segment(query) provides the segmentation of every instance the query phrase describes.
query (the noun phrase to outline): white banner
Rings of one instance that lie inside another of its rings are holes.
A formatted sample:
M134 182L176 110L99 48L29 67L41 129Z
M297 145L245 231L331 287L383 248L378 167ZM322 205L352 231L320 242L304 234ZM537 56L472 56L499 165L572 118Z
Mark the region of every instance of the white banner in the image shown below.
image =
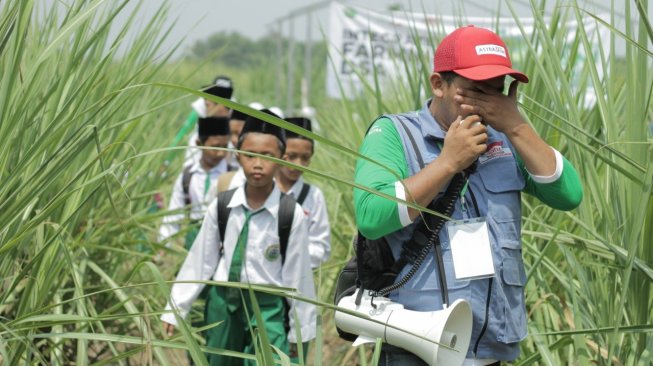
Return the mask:
M361 90L363 83L361 76L372 83L374 73L383 78L398 76L393 64L391 54L396 55L399 49L413 55L417 50L414 38L415 32L403 16L399 18L393 15L381 13L357 7L348 6L333 1L330 11L329 36L329 49L330 61L327 73L327 92L330 97L340 98L341 94L340 86L344 91L345 95L355 95ZM429 45L428 38L420 40L422 45ZM427 32L421 32L417 37L423 37ZM432 48L423 51L432 52ZM421 28L416 23L416 29Z
M508 46L511 59L515 68L520 69L526 56L527 46L523 41L523 36L513 17L463 17L417 13L407 13L402 11L381 13L373 10L332 2L330 10L329 37L328 41L329 53L327 76L327 93L330 97L339 98L343 95L353 97L362 91L366 84L373 87L375 72L381 83L386 81L400 79L406 76L405 61L416 62L419 51L424 60L432 67L434 49L441 38L463 24L471 24L480 27L496 30ZM596 24L591 18L584 24L585 30L596 43L598 37ZM527 36L533 32L534 18L519 18ZM567 38L569 42L573 42L578 24L572 21L565 25L569 31ZM603 50L606 55L609 45L603 43ZM576 62L581 64L584 57L578 55Z

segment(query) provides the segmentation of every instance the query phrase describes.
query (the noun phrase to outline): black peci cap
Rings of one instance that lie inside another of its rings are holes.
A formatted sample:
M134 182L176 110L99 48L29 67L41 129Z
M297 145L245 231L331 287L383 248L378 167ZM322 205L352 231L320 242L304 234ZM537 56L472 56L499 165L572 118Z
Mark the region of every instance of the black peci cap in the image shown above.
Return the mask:
M240 111L233 109L231 114L230 119L241 120L243 121L247 119L248 115Z
M198 123L198 135L202 136L225 135L230 135L229 124L229 117L207 117L205 118L199 118Z
M240 134L241 137L247 133L254 132L274 135L276 137L285 145L285 134L283 129L275 125L262 120L252 116L247 116L245 123L242 130ZM279 117L268 109L264 109L260 111L278 118Z
M289 117L285 120L292 124L312 132L311 120L305 117ZM285 129L286 138L307 138L294 132Z
M228 77L224 76L217 76L214 81L212 85L207 86L203 89L206 93L226 99L230 99L233 93L233 84L232 80Z

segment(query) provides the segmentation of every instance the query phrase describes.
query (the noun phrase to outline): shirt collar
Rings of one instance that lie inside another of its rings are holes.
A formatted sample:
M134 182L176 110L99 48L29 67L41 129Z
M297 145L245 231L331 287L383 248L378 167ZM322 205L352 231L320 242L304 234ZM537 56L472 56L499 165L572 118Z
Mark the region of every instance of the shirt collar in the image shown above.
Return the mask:
M424 104L421 110L417 112L419 117L421 130L424 137L434 138L438 140L444 140L446 133L442 129L431 113L429 106L432 100L433 99L428 99Z
M275 184L272 191L267 198L263 205L260 209L265 209L269 212L274 216L277 214L279 205L280 197L281 192L280 191ZM245 188L246 184L244 184L237 188L231 200L226 207L233 208L240 206L243 206L246 210L251 210L247 202L245 194Z
M209 173L224 172L228 171L227 170L226 167L227 163L227 159L225 158L223 158L218 164L209 170Z
M195 159L192 164L190 170L192 173L203 172L199 158L197 159Z
M287 194L293 197L293 198L297 199L304 185L303 177L301 175L299 178L288 191Z
M207 111L206 105L204 99L205 98L200 98L196 100L191 104L191 105L194 110L198 113L198 116L202 118L206 117Z
M207 173L212 174L218 172L226 172L226 166L227 162L226 159L222 159L217 165L211 168ZM206 172L202 167L200 162L201 156L192 163L191 168L191 172L194 173L206 173Z

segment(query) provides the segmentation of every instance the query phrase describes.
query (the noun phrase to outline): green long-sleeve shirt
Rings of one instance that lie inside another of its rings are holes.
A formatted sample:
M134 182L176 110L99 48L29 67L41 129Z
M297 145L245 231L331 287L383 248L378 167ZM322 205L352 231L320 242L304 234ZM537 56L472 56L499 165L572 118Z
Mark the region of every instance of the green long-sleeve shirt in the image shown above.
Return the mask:
M382 118L376 121L365 138L360 149L360 153L388 167L391 171L363 159L358 160L355 173L355 182L396 197L396 181L409 178L409 170L404 151L402 140L392 121L388 118ZM574 167L567 159L563 157L563 167L561 176L556 180L550 183L541 183L535 182L524 166L523 161L517 155L517 162L526 182L523 192L534 196L549 206L561 210L570 210L578 206L582 200L583 192L579 177ZM403 228L399 215L398 203L359 189L354 189L354 196L357 224L360 231L366 236L372 238L378 238Z

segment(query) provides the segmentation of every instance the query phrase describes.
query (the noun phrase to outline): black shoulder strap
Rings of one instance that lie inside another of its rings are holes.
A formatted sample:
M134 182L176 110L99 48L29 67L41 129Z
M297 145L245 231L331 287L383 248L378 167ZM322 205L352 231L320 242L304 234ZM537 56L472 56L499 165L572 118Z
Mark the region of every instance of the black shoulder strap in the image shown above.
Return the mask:
M227 223L231 209L228 206L236 190L236 189L229 190L218 193L217 200L218 200L217 209L217 215L218 225L220 236L220 240L224 241L224 237Z
M375 120L369 125L365 135L369 132L372 126L381 118L387 118L398 122L403 128L410 141L420 167L422 170L425 166L421 153L417 146L415 139L410 130L405 124L402 118L397 115L382 115Z
M408 137L412 146L414 153L415 151L416 158L420 167L422 170L425 166L421 153L417 146L415 139L410 130L405 124L403 120L399 117L397 117L397 120L401 126L402 126Z
M306 183L304 183L304 184L297 199L296 198L296 202L302 205L306 198L309 192L311 187L310 184Z
M293 220L296 201L289 195L282 193L280 199L278 215L278 233L280 241L280 252L282 260L282 265L285 261L285 256Z
M182 175L182 188L184 196L185 205L187 206L191 204L190 196L189 191L190 183L193 172L191 171L192 165L189 165L184 168Z

